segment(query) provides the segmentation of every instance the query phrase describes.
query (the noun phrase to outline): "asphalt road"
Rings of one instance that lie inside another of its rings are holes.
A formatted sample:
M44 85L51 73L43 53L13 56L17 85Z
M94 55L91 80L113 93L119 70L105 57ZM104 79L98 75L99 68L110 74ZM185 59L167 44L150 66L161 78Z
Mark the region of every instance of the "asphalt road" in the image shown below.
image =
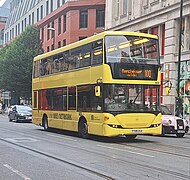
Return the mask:
M122 180L126 179L133 180L155 179L168 180L190 179L190 134L185 135L183 138L177 138L173 135L164 137L156 136L138 136L133 142L126 141L125 137L107 138L92 136L88 139L79 138L76 133L65 132L61 131L57 132L49 132L43 131L43 128L36 126L31 123L22 123L8 122L8 119L6 115L0 115L0 180L18 180L22 179L27 180L58 180L99 179L115 179Z

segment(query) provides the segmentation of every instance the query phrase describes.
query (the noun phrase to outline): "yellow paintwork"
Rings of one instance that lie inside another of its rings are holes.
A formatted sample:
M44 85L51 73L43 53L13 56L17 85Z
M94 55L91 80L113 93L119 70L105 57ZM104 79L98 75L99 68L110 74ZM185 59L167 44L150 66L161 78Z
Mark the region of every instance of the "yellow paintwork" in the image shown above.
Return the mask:
M33 106L33 116L32 122L37 125L42 125L42 118L45 113L48 118L48 123L49 127L68 130L74 131L78 132L78 122L80 117L82 116L86 118L88 126L88 133L91 134L103 136L114 136L126 134L161 134L161 114L157 116L153 114L145 113L133 113L121 114L114 116L108 113L98 113L84 112L70 111L50 111L34 109ZM101 64L103 65L82 68L59 73L55 74L48 75L38 78L33 78L32 83L32 90L37 91L41 89L73 86L85 84L96 84L99 80L103 83L128 84L139 84L156 85L160 85L160 77L161 75L159 71L157 81L137 80L112 79L111 72L109 65L105 64ZM107 35L128 35L141 36L158 39L158 37L154 35L147 34L135 32L104 31L106 32L101 33L72 44L38 56L34 58L34 61L40 60L49 56L51 56L62 52L97 40L102 39ZM124 128L114 128L108 125L120 125ZM70 115L73 118L69 119L64 119L64 114ZM149 128L149 125L155 125L160 124L158 127ZM32 95L32 102L34 99L34 92Z
M85 112L87 113L82 113L82 116L87 120L88 128L88 133L91 134L103 136L115 136L127 134L161 134L161 120L162 118L160 113L158 116L156 116L152 114L145 113L141 114L122 114L115 116L111 114L107 113L93 113ZM43 111L33 110L33 117L32 122L37 125L42 125L42 119L43 113L47 114L48 118L48 123L49 127L73 131L77 132L78 130L78 120L80 117L78 112L74 111L69 111L65 112L59 111ZM60 119L59 116L61 114L70 114L72 117L72 119ZM108 125L120 125L123 127L121 128L113 128ZM160 124L160 126L156 127L149 128L150 125L154 125L155 123L155 125ZM55 118L51 118L54 114L59 115ZM146 119L146 116L152 116L149 118ZM141 126L144 118L144 125ZM139 122L135 119L139 119L140 122ZM142 129L142 132L137 131ZM103 118L105 117L109 119L107 119ZM133 132L135 130L138 132ZM151 119L151 124L150 122Z

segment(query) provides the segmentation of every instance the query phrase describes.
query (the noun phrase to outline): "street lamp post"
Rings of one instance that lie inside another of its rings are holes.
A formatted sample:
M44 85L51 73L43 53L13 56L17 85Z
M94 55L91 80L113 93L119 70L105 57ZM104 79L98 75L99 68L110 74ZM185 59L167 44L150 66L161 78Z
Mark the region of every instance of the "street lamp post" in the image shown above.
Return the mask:
M180 5L180 17L179 32L179 42L178 57L178 72L177 87L177 116L179 116L180 112L179 114L179 110L180 106L179 108L180 102L180 75L181 59L181 45L182 39L181 41L182 33L182 24L183 8L183 0L181 0Z
M52 31L54 32L53 43L54 48L55 50L55 30L56 32L55 28L49 27L48 26L47 30Z

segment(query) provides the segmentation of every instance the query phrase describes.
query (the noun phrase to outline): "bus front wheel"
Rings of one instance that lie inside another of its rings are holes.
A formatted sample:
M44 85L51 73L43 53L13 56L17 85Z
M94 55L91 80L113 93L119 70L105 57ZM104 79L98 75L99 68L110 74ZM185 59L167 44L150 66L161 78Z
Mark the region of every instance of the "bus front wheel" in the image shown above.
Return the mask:
M133 140L138 136L136 135L125 135L127 140L131 141L132 140Z
M82 119L79 121L78 130L79 136L83 138L88 138L88 126L86 120Z

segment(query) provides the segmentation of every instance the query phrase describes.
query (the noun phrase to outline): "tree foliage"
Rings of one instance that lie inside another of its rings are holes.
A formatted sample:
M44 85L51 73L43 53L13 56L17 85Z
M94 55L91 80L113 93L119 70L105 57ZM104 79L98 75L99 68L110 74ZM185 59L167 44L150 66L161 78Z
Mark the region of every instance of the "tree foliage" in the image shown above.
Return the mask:
M16 39L10 44L8 45L4 48L0 50L0 89L8 90L15 93L17 96L22 97L31 97L32 79L32 62L34 57L43 52L41 43L40 38L39 32L37 28L33 26L28 26L26 30Z

